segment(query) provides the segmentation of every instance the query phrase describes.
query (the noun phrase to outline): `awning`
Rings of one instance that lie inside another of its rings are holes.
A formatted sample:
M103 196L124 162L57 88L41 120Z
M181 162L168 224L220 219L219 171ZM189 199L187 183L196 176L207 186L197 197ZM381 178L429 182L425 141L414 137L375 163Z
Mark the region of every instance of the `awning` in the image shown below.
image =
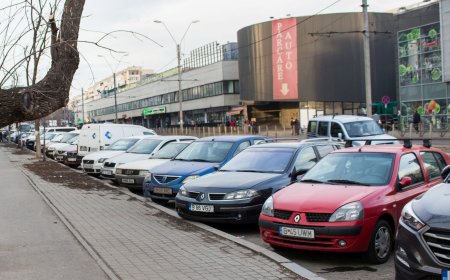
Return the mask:
M228 117L229 116L236 115L240 115L242 111L245 108L241 107L232 107L234 108L230 108L232 109L226 113Z

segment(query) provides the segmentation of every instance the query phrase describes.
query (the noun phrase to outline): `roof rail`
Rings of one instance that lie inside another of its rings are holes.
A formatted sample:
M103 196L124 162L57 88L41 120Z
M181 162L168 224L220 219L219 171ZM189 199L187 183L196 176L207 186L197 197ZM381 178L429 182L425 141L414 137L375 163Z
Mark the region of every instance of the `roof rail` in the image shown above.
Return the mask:
M269 143L274 143L286 141L287 142L299 142L300 140L301 139L297 138L291 137L293 138L269 138L258 140L258 144Z
M314 138L304 139L299 142L304 143L325 142L338 142L342 143L344 141L341 139L335 139L331 137L325 137L321 138Z
M370 145L373 143L371 142L388 141L392 142L397 141L403 141L403 146L406 148L411 148L412 146L412 141L423 141L423 146L429 149L432 145L431 144L431 139L417 138L399 138L397 139L351 139L345 140L345 147L352 147L353 145L353 141L364 142L364 145ZM382 143L385 144L389 144L387 143Z

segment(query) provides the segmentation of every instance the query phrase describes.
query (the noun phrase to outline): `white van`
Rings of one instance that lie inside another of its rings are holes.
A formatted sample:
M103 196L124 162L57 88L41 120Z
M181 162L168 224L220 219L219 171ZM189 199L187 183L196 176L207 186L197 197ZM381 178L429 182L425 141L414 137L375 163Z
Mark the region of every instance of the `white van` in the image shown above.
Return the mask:
M319 116L310 120L308 124L307 134L307 138L330 138L336 140L356 140L359 138L366 140L384 139L379 141L374 142L374 144L393 144L398 143L395 137L385 134L376 121L369 117L348 115L328 115L326 116ZM365 141L354 141L353 145L363 145Z
M45 128L45 130L46 133L61 132L70 132L75 131L78 129L75 127L49 127ZM43 129L41 126L41 134L43 134Z
M147 135L156 135L155 131L146 128L142 126L125 124L102 123L100 124L85 124L80 131L80 135L78 143L78 156L84 156L89 153L94 152L105 149L107 147L112 143L121 138L132 136Z

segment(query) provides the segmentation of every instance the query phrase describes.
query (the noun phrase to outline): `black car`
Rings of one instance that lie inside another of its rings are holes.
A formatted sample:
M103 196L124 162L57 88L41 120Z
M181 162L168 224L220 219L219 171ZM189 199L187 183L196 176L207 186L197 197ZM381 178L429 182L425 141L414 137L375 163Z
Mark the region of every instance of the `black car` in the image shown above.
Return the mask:
M295 143L276 143L260 144L249 147L236 156L216 172L185 183L180 189L175 200L175 207L177 212L181 217L198 221L222 223L256 223L264 201L273 193L295 181L298 175L303 174L318 162L322 157L339 148L338 144L326 142L297 142Z
M417 279L450 279L450 184L450 165L442 170L442 177L446 178L443 183L437 185L412 201L405 205L400 220L396 240L395 268L396 274L396 279L406 279L410 280Z

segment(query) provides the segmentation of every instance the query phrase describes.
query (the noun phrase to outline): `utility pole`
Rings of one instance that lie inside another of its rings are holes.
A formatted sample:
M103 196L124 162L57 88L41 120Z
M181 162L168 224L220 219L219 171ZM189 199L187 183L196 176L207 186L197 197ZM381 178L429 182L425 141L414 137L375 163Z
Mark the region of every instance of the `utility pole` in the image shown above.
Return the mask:
M116 80L116 76L115 72L113 72L113 76L114 90L114 95L115 111L115 121L116 125L118 123L118 119L117 104L117 91Z
M362 0L363 15L364 23L364 29L363 33L364 37L363 45L364 49L364 66L365 82L366 112L368 117L372 117L372 104L371 81L371 74L370 51L370 39L368 11L368 7L367 0Z
M85 117L84 112L85 112L84 107L84 92L82 87L82 122L84 126Z
M181 81L181 57L180 44L178 44L176 45L177 51L177 57L178 65L177 63L178 73L178 80L179 100L179 109L180 127L181 131L183 131L183 109L182 105L183 99Z

